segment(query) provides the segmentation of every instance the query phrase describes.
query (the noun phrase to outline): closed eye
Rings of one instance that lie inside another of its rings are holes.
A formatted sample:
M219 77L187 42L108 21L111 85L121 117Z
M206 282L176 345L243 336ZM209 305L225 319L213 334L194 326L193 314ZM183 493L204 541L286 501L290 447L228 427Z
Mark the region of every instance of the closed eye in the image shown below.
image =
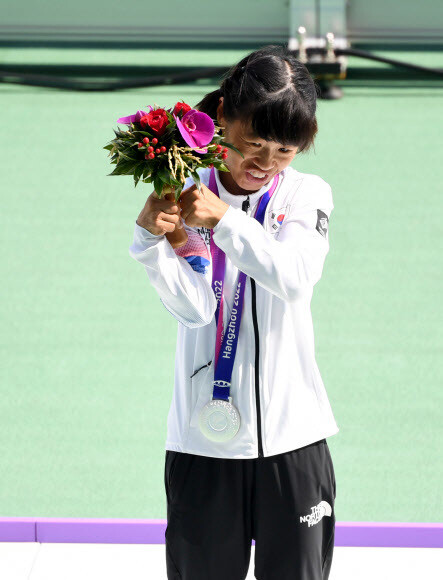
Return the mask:
M291 150L286 148L280 148L279 150L283 152L283 153L287 153L292 151ZM261 145L260 143L256 143L254 142L251 144L257 147L261 147Z

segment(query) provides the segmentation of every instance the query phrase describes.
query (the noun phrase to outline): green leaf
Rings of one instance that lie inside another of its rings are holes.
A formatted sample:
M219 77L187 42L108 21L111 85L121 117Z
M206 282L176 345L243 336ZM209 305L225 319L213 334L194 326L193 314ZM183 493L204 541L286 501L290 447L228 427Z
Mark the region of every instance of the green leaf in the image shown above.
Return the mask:
M125 153L121 151L118 152L119 158L119 160L134 161L132 162L136 161L136 159L130 156L129 156Z
M134 137L137 134L145 136L152 139L153 135L152 133L141 130L135 130L134 133Z
M133 174L134 170L134 162L131 160L126 160L122 159L124 160L119 161L116 169L118 168L120 172L119 174L122 175L128 175Z
M154 179L154 188L158 196L160 197L163 187L163 181L157 176L155 176Z
M151 182L153 178L152 176L152 172L153 166L152 168L152 163L149 163L149 161L145 160L145 167L143 170L143 178L148 177L152 177Z
M114 132L117 138L123 138L125 137L125 133L119 130L118 131L114 130Z
M220 141L219 144L223 146L225 146L237 152L238 153L244 158L244 157L243 153L239 151L236 147L229 143L222 141Z
M117 165L113 171L109 174L108 175L108 176L117 175L122 175L123 173L121 167L120 167Z
M165 130L161 138L161 139L165 138L163 137L170 134L176 129L176 125L175 122L173 122L166 126Z
M152 178L151 177L151 164L145 161L144 163L143 176L144 179L148 177ZM153 179L149 179L149 182L153 181L151 180Z
M180 186L176 187L175 192L175 201L178 202L179 200L179 198L183 189L183 184L180 184Z
M137 163L139 164L135 167L134 172L134 179L136 179L138 183L138 181L142 175L144 170L145 163L141 161L141 162Z
M128 158L133 160L137 162L141 160L141 156L139 151L137 147L137 149L130 148L126 148L123 152Z
M192 171L192 176L194 180L194 181L198 188L201 193L202 190L201 185L201 181L199 176L197 172L195 170L193 173Z
M165 183L170 183L171 176L170 172L165 166L161 166L158 170L157 172L157 176Z
M130 141L127 139L115 139L114 138L113 143L120 148L123 148L127 146Z

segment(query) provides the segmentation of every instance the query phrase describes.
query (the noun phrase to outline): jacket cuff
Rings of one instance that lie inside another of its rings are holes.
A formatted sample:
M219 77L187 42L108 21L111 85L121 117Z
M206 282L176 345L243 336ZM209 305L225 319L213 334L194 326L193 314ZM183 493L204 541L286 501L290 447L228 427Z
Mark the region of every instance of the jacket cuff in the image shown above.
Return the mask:
M136 257L138 254L141 255L148 249L158 245L165 236L163 235L155 235L150 232L144 228L135 223L133 239L132 243L129 249L129 254L135 259L140 260Z
M231 232L232 229L235 228L235 224L238 219L237 212L240 211L244 214L243 210L238 210L230 205L224 214L217 224L213 229L214 236L214 240L216 240L215 234L220 233L220 235L225 235Z
M137 234L138 239L142 240L156 238L160 237L165 234L156 235L152 233L138 224L139 223L135 222L135 231Z

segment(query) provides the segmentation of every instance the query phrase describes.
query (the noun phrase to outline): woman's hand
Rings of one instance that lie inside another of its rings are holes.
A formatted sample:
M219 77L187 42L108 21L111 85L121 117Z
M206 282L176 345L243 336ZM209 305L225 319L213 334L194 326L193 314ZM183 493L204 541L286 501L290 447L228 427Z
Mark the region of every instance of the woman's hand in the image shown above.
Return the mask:
M179 199L179 203L181 207L181 217L189 227L197 227L214 228L230 206L224 202L205 185L201 184L202 194L194 183L192 186L182 191Z
M173 200L158 197L157 193L154 190L147 200L144 207L137 218L136 223L140 226L146 229L155 235L161 235L166 233L173 232L176 228L179 229L183 227L180 217L180 206Z

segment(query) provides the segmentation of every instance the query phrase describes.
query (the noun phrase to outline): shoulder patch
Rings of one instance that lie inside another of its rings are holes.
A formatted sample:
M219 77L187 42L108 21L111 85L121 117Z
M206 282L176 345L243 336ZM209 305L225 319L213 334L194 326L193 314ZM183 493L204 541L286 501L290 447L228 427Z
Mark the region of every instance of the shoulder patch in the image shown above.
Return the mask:
M316 228L318 232L326 238L327 238L328 230L328 217L322 210L318 209L317 210L317 221Z

